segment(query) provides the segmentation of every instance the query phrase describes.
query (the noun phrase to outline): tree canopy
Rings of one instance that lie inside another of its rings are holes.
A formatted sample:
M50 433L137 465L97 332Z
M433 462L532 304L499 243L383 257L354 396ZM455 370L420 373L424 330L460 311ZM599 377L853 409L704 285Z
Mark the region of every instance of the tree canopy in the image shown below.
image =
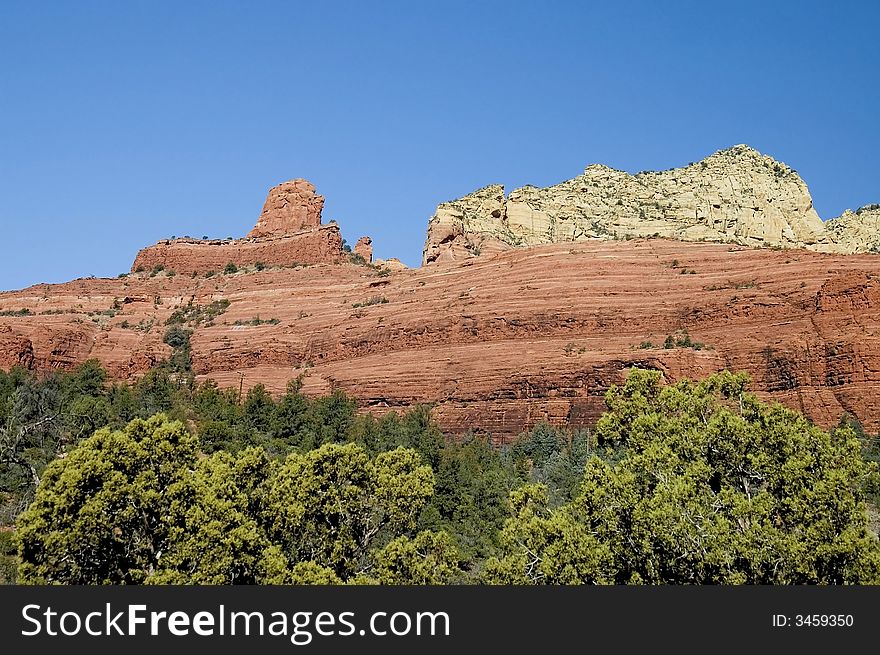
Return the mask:
M746 390L747 378L723 371L704 380L664 385L659 372L636 370L606 394L607 411L592 431L538 424L513 443L498 447L479 434L446 439L424 406L378 416L358 412L356 403L339 391L317 399L304 396L296 379L279 399L258 384L243 394L165 367L152 370L134 384L111 384L98 363L90 362L72 371L39 378L19 369L0 374L0 582L127 584L439 584L463 582L534 584L870 583L880 580L877 532L880 444L849 415L832 431L819 429L797 413L761 402Z
M724 372L697 383L686 381L662 387L659 372L633 370L622 387L612 387L605 396L609 409L596 426L597 447L620 453L613 458L594 455L588 460L578 496L568 504L550 510L546 486L529 484L511 495L512 515L502 531L502 554L488 562L488 582L559 584L595 583L698 584L715 583L808 584L877 583L880 579L880 549L877 537L868 530L864 489L878 471L861 457L862 445L849 427L826 433L789 409L766 405L745 391L747 377Z
M135 419L122 430L101 429L66 456L49 464L32 505L18 518L22 583L109 584L152 583L196 584L289 583L308 581L350 581L374 571L382 581L407 581L410 572L421 580L444 581L454 573L458 558L447 535L427 532L413 535L418 514L433 490L433 473L414 450L399 448L370 458L357 444L327 444L304 454L293 453L281 462L271 461L261 449L250 448L235 456L223 451L199 460L196 440L181 423L159 414L147 420ZM425 571L424 558L436 561L431 571Z

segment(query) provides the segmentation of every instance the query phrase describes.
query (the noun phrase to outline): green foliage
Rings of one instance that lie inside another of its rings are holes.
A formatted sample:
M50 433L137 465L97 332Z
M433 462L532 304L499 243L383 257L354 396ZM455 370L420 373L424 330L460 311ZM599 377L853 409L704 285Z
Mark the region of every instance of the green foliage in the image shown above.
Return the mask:
M196 327L203 324L207 326L213 325L214 320L225 312L230 305L230 301L226 299L214 301L208 305L194 305L190 303L183 307L174 311L166 321L166 325L188 325L192 327Z
M238 266L232 262L228 262L224 268L223 271L224 274L233 274L238 272Z
M266 476L269 461L260 453L247 453L238 460L224 451L199 462L193 474L185 477L169 489L171 510L167 534L167 546L156 571L147 581L153 584L255 584L277 573L276 550L261 531L253 511L253 500L247 493L248 487ZM256 470L250 466L255 458L264 460ZM245 480L241 478L255 473L257 479Z
M513 513L502 532L503 555L490 561L486 579L491 582L703 584L707 583L830 584L880 582L880 544L867 528L864 486L877 468L861 459L861 445L853 432L845 428L828 434L782 406L767 406L745 391L747 377L724 372L699 383L685 381L662 388L658 372L633 370L622 388L612 387L606 395L609 410L599 421L596 434L598 446L625 451L616 462L594 456L589 459L579 495L568 505L550 511L545 487L529 487L512 495Z
M186 329L177 325L172 325L166 331L163 341L172 348L172 354L166 363L167 368L171 371L179 374L190 373L192 369L192 357L190 340L192 335L192 330Z
M107 413L107 407L98 399L102 396L106 375L96 361L88 361L68 374L49 378L41 383L22 369L14 369L8 373L0 372L0 526L10 525L32 499L34 490L46 466L64 449L85 434L89 434Z
M172 513L172 490L196 464L196 439L190 436L181 423L168 421L162 414L147 421L135 420L122 431L100 430L84 441L65 458L53 461L47 468L33 503L18 519L19 554L21 559L19 582L35 584L101 584L142 583L156 571L160 554L167 550L167 535Z
M417 515L433 492L433 474L414 451L401 448L371 458L356 444L328 444L305 454L291 454L282 463L272 462L262 449L247 449L236 456L223 452L198 460L197 442L180 422L158 415L146 421L137 419L118 432L103 428L49 467L32 504L18 519L19 581L29 584L250 584L264 582L321 583L351 580L369 574L379 560L378 577L391 583L404 583L407 572L421 579L440 579L458 559L449 537L420 534L410 543L406 535L415 528ZM436 565L436 570L426 571L423 555ZM385 547L373 552L373 543L386 542Z
M415 406L401 416L394 412L389 412L378 418L370 414L358 416L349 413L350 408L341 404L341 398L336 401L340 412L351 419L347 422L347 437L360 445L368 452L374 454L401 447L413 449L418 453L424 462L436 469L445 450L445 442L441 431L431 419L429 406Z
M588 525L578 520L565 510L549 511L546 487L539 485L527 485L511 493L512 519L507 521L501 535L503 557L490 559L487 565L484 580L491 584L610 584L614 582L613 572L614 555L608 545L597 538Z
M0 585L8 585L17 583L17 572L18 564L17 547L14 530L9 529L0 529Z
M507 495L515 482L497 453L484 439L470 438L460 444L447 443L440 453L435 476L436 494L424 511L420 521L421 529L444 530L454 535L464 558L470 562L476 562L493 553L498 543L498 532L507 514Z
M423 465L416 452L401 448L380 454L372 462L364 450L354 444L326 444L315 450L289 456L268 481L262 501L263 524L271 540L279 546L290 564L310 560L331 570L343 581L351 579L369 567L369 549L375 539L413 529L419 512L433 491L433 476L430 467Z
M374 554L376 565L373 576L377 583L388 585L443 585L452 583L458 574L458 552L452 539L446 532L434 532L424 531L412 538L401 536L391 541L380 551Z
M745 378L728 374L662 387L655 372L633 371L626 384L607 393L608 411L592 433L540 423L503 448L473 434L457 442L444 439L426 406L379 416L358 413L356 403L341 392L315 399L304 396L299 378L277 399L260 385L222 389L168 363L148 372L134 384L111 384L101 366L92 360L72 371L39 378L19 368L0 375L0 582L14 581L20 537L22 582L62 582L335 584L339 583L440 584L480 581L514 583L843 583L876 581L880 443L849 415L829 435L796 414L760 403L745 391ZM170 323L168 340L175 352L187 350L189 328L204 319L198 310Z
M668 335L665 340L663 345L664 349L685 348L691 348L695 350L702 350L707 349L711 350L712 348L701 342L692 341L691 337L686 330L682 330L678 336L672 335Z
M585 465L593 450L590 434L584 430L572 433L552 427L547 422L540 422L530 432L524 435L508 449L506 456L511 460L510 465L521 482L544 484L548 488L550 505L554 507L571 500L576 495L583 476Z
M380 296L375 296L361 302L352 303L352 308L358 308L370 306L378 304L384 304L389 302L387 298Z
M236 320L232 325L241 326L258 326L266 324L276 325L280 323L280 320L276 318L268 319L261 319L258 315L249 320Z

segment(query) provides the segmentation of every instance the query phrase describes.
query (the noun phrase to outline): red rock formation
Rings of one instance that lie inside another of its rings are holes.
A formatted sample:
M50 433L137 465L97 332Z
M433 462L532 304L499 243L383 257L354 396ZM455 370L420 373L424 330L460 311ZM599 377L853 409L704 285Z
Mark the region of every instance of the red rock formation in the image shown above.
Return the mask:
M358 240L353 250L354 254L362 257L366 263L372 263L372 257L373 253L372 246L372 239L368 236L364 236Z
M222 271L230 262L241 268L260 263L269 266L289 266L298 264L336 263L345 260L340 232L337 224L321 225L321 214L324 198L315 194L315 187L306 180L298 179L276 186L270 190L257 224L245 240L198 240L186 238L162 241L139 252L131 268L131 272L150 271L158 267L184 274L201 274Z
M325 198L315 193L315 187L309 182L303 179L295 179L278 185L270 190L257 223L248 235L249 238L259 238L285 236L295 234L307 229L321 226L321 214Z
M871 255L827 255L798 250L753 250L735 246L655 240L559 244L381 275L372 268L347 263L199 278L135 275L123 280L85 280L0 294L0 310L30 309L34 316L0 316L1 366L8 367L23 358L39 371L67 366L97 356L116 378L134 378L170 352L162 342L165 321L178 307L228 298L230 308L210 326L197 326L192 339L194 367L200 379L213 378L228 386L263 384L281 394L288 380L305 373L305 392L315 394L342 388L369 410L401 409L414 403L434 403L434 416L453 435L480 428L503 440L541 420L589 427L604 409L602 393L633 365L660 369L669 380L703 376L723 368L748 372L759 395L798 409L823 426L835 425L844 410L856 415L872 433L880 429L880 259ZM706 347L663 349L667 335L685 335ZM278 324L233 325L259 316Z
M0 369L7 370L17 366L21 366L27 369L33 368L34 362L33 344L27 337L15 333L10 325L0 325Z
M153 270L157 266L183 274L215 272L222 271L230 261L238 267L245 267L260 262L268 266L288 266L300 264L336 263L344 259L341 235L337 224L331 224L287 236L270 238L223 241L201 241L189 239L180 239L163 241L140 251L132 266L132 272Z

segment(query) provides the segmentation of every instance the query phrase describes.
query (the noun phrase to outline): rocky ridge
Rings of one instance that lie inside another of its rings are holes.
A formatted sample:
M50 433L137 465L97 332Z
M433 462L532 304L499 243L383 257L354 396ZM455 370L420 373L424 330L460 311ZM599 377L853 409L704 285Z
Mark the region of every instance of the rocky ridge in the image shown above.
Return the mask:
M822 252L854 253L872 251L880 242L880 226L876 209L851 212L826 223L816 214L807 185L793 169L743 144L717 152L699 162L661 172L644 172L633 175L598 164L588 166L582 175L545 189L529 186L514 190L505 198L503 185L490 185L457 200L440 204L429 222L422 262L455 261L515 248L552 243L654 237L756 246L802 248Z
M559 244L507 251L498 255L391 272L353 263L271 268L205 277L140 273L121 279L93 279L0 293L0 367L19 365L40 371L68 368L91 357L101 360L116 379L134 379L172 352L163 342L167 321L177 311L229 300L225 314L191 324L193 367L199 379L215 379L223 386L264 384L273 393L282 393L288 381L302 374L306 394L323 394L339 388L357 399L364 411L396 411L417 403L432 403L434 415L446 431L457 436L478 428L505 442L540 420L589 427L603 411L603 392L633 365L661 370L667 379L698 378L725 368L749 373L758 394L800 410L822 426L833 426L845 411L857 417L871 433L880 429L880 259L875 255L838 255L653 239Z

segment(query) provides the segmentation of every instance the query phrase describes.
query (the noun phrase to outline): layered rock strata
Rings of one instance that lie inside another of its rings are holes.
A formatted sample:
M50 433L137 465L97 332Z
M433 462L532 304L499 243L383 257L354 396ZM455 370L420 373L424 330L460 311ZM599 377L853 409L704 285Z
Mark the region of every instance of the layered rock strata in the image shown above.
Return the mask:
M301 264L339 263L346 258L339 227L332 223L291 235L254 239L224 240L204 240L184 239L164 240L139 252L131 268L132 272L150 271L160 268L182 274L203 274L211 272L221 272L230 263L243 268L259 263L269 266L290 266Z
M0 294L0 367L19 365L41 371L68 368L93 356L105 364L115 379L134 379L171 352L163 342L167 319L178 309L230 300L226 313L192 327L193 366L200 379L215 379L225 386L265 384L273 393L283 393L288 380L303 375L305 393L322 395L338 388L355 397L364 411L398 411L417 403L431 403L434 416L451 435L481 430L504 442L541 420L588 428L604 410L603 393L633 366L658 369L670 380L701 377L723 368L750 373L753 387L761 396L802 411L820 425L833 426L845 411L857 417L871 434L880 430L880 260L876 255L837 255L655 239L555 244L391 273L352 263L256 271L207 278L140 273L120 280L81 280Z

